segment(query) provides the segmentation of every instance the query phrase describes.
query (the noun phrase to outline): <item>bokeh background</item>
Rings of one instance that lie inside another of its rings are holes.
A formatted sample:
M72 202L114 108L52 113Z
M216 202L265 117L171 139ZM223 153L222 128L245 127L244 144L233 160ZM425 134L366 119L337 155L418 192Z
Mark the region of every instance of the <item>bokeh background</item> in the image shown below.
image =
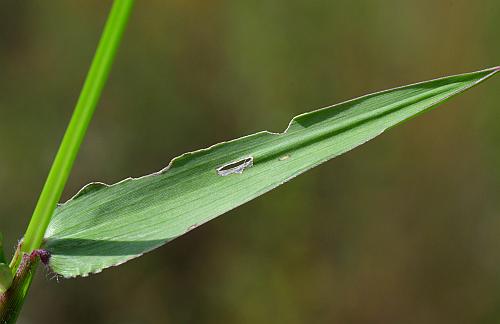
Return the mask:
M227 214L156 251L90 278L57 281L39 270L19 323L432 323L499 323L500 313L500 78L496 78L430 112L390 131L366 145L321 166L266 195ZM500 64L500 2L496 0L421 0L417 1L279 0L226 1L222 0L138 0L111 76L63 197L65 201L89 181L116 182L128 176L140 176L160 169L178 154L262 130L283 131L293 115L382 89ZM22 1L3 1L0 5L0 223L9 254L23 233L76 100L110 6L111 1Z

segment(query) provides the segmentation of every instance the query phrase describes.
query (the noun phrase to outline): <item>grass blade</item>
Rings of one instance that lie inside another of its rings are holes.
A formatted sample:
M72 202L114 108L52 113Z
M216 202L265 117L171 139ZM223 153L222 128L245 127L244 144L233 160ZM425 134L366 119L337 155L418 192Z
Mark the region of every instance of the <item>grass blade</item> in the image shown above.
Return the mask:
M300 115L293 119L284 133L261 132L177 157L162 171L137 179L128 179L110 186L96 183L86 186L73 198L57 208L45 236L45 247L51 254L49 265L53 271L65 277L84 276L121 263L136 257L186 233L198 226L272 189L313 167L350 150L377 136L386 130L443 102L495 74L500 69L494 68L481 71L433 80L368 95L333 106Z

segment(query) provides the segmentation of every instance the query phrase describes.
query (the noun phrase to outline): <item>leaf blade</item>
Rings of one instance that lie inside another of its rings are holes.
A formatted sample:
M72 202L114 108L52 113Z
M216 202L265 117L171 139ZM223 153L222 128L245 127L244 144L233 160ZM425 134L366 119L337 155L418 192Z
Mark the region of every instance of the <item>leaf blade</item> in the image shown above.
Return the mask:
M92 184L84 188L73 198L57 208L45 236L45 248L51 253L50 266L53 271L66 277L83 276L127 261L155 248L232 209L278 186L313 167L350 150L377 136L388 129L431 108L457 94L475 85L498 72L498 68L438 79L375 93L294 117L284 133L260 132L231 141L217 144L209 148L184 154L172 160L168 167L157 173L136 179L127 179L114 185Z

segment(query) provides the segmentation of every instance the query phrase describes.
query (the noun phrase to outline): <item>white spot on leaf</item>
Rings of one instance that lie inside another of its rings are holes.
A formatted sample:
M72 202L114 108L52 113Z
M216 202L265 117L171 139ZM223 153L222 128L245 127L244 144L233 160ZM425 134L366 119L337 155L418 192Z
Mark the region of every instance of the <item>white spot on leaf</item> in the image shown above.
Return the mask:
M215 170L217 170L217 174L221 176L227 176L233 174L241 174L246 169L253 166L253 158L252 156L239 160L235 162L231 162L220 167Z

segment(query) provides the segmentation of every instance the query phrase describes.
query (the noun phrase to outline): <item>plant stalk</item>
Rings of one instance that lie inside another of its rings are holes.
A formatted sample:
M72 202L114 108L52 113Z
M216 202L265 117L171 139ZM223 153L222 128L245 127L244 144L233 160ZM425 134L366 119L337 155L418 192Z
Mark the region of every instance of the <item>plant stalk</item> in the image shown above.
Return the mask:
M16 322L30 286L39 261L36 254L24 254L21 262L15 274L11 287L4 293L0 295L0 323L4 324L12 324Z
M135 0L114 0L106 24L74 111L50 170L23 239L11 263L14 279L10 288L4 293L0 295L0 323L15 323L18 317L34 275L40 255L38 250L42 244L45 233L57 203L60 199L68 178L105 84L107 80L133 6Z
M87 129L107 79L132 8L134 0L115 0L111 10L89 71L73 114L42 191L23 240L22 252L29 253L40 247L46 230L57 203L61 196Z

